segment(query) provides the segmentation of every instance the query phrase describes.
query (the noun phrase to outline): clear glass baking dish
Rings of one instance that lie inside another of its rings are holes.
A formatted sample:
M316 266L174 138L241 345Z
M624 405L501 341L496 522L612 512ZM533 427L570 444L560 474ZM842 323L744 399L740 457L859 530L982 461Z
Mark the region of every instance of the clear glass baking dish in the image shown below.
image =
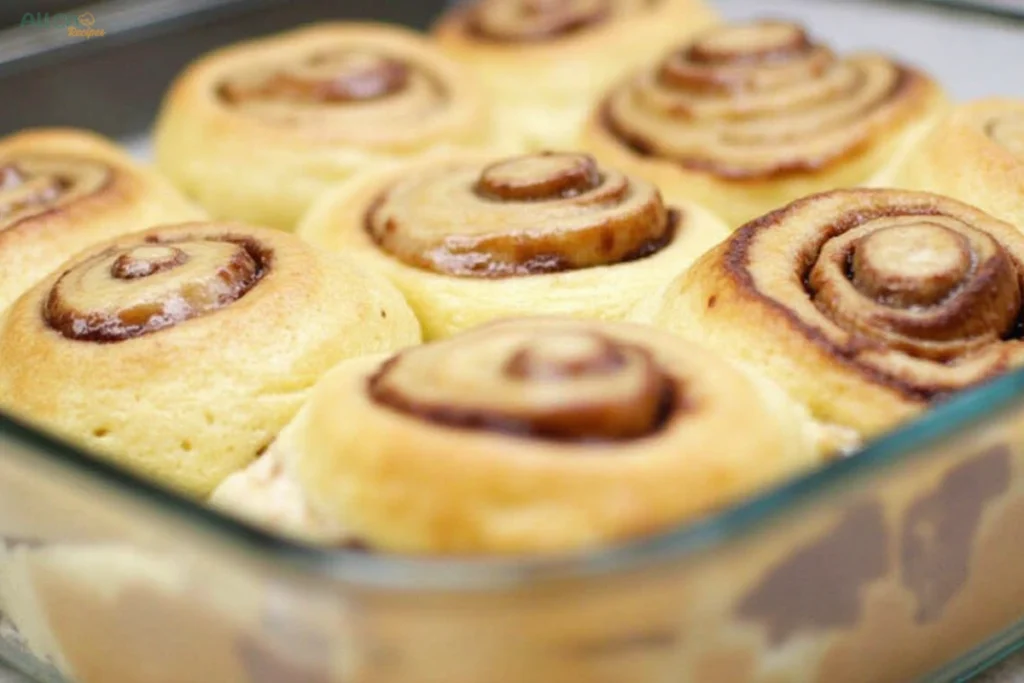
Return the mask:
M289 543L206 510L0 415L0 656L39 680L114 683L869 683L963 680L1024 642L1024 370L957 398L850 458L683 528L584 555L516 560L424 559L376 555L352 549L316 550ZM23 34L0 33L0 93L20 106L0 108L0 132L43 123L89 126L145 149L144 133L169 79L193 56L221 43L329 16L374 17L423 26L442 3L352 3L300 0L289 2L219 2L216 13L161 17L147 23L94 10L97 19L120 27L106 44L40 49ZM1024 64L1024 28L998 25L985 35L979 26L964 25L964 34L986 42L976 77L950 85L961 98L999 92L1024 96L1024 84L1003 70L995 84L985 59L1005 60L1014 48ZM844 47L858 34L878 42L900 24L853 24L847 17L884 10L873 5L792 1L772 4L773 14L829 17L813 29ZM722 0L727 15L742 16L758 3ZM920 34L926 43L953 27L940 22ZM899 22L926 21L908 9Z

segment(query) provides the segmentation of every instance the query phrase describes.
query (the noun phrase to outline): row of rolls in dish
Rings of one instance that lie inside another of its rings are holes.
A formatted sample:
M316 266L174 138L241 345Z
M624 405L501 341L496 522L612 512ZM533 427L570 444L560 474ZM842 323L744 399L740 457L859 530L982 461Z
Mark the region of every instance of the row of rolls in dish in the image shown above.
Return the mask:
M329 24L224 49L198 61L172 87L156 129L159 174L93 134L71 130L31 130L0 140L0 402L5 410L174 489L308 541L411 553L523 553L585 548L651 533L710 512L845 453L962 391L1024 362L1020 328L1024 261L1024 103L1005 100L950 106L930 78L878 55L839 59L794 24L771 22L715 26L623 81L598 103L578 142L547 151L493 140L486 96L443 46L478 35L459 11L441 23L436 42L395 27ZM547 136L558 103L545 100L513 118ZM505 21L487 0L474 21Z

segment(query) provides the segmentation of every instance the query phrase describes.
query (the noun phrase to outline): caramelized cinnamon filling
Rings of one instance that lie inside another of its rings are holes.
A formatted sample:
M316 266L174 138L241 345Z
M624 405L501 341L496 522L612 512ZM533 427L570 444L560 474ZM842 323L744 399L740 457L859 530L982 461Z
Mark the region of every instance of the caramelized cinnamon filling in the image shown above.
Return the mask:
M808 276L809 291L818 308L843 328L911 355L938 361L952 360L975 349L1007 337L1013 329L1022 306L1020 276L1014 264L995 239L952 218L941 216L887 218L868 222L826 242Z
M626 262L652 255L671 243L680 217L665 207L657 190L649 184L612 171L601 171L589 155L543 153L504 160L484 167L468 164L429 169L405 177L384 193L367 212L365 224L369 236L385 251L406 264L429 271L463 277L499 278L558 272Z
M548 153L510 159L497 162L483 169L475 186L476 193L482 197L499 201L538 201L571 198L595 189L601 184L601 177L595 160L587 155L559 153Z
M43 315L48 325L69 339L96 342L116 342L149 334L216 311L229 305L249 292L269 270L271 253L252 240L226 236L218 239L186 238L167 242L151 238L136 245L110 248L71 267L55 283L44 305Z
M368 382L372 400L406 414L447 426L497 432L518 436L571 441L613 441L640 438L656 433L678 407L677 386L645 349L592 332L557 328L524 331L499 324L447 340L411 349L392 358Z
M109 182L113 174L108 167L93 161L74 158L51 157L40 155L24 155L4 161L0 159L0 229L10 228L24 219L47 212L76 200L100 192Z
M610 133L639 154L673 160L684 167L732 180L752 180L818 171L859 151L880 129L901 123L916 107L909 91L924 78L878 55L860 55L840 60L826 47L814 43L800 26L779 22L754 22L716 28L613 91L602 107L603 124Z

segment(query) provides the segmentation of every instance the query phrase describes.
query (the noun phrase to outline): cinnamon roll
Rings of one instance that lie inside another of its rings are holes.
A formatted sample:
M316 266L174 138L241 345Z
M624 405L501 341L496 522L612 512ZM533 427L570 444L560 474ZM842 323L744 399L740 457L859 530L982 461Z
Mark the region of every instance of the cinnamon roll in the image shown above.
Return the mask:
M32 288L0 320L0 406L99 455L197 497L208 494L227 474L251 462L295 412L314 382L332 366L349 357L401 348L419 341L419 325L399 293L383 278L334 255L318 253L291 235L237 224L193 223L155 228L92 247Z
M73 129L35 129L20 132L0 139L0 309L5 308L26 290L59 266L67 259L91 244L158 223L199 219L203 214L161 177L131 160L129 156L112 143L92 133Z
M515 133L529 149L573 148L591 103L619 77L655 58L670 47L717 22L717 15L704 0L476 0L448 11L433 30L441 48L476 71L498 105L496 113L500 130Z
M938 85L921 72L877 54L856 54L840 58L826 46L816 43L797 23L759 21L715 28L619 84L593 110L582 144L601 159L703 202L726 218L733 228L784 203L815 192L858 185L868 181L926 127L944 107L945 100Z
M873 435L921 412L935 402L1024 363L1024 342L1020 340L1024 265L1024 236L1011 226L956 200L928 193L865 189L838 191L805 198L747 224L668 287L654 323L684 335L697 337L723 352L761 368L824 421L849 426L866 435Z
M959 199L982 209L1024 231L1024 100L991 99L958 106L940 121L893 172L889 184L899 187L937 192Z
M363 174L323 198L302 222L298 234L318 246L347 253L388 276L401 289L420 318L426 338L443 337L494 318L542 313L614 320L624 317L642 298L651 296L690 262L725 236L725 226L698 206L665 201L653 184L598 165L589 155L573 153L540 153L510 158L465 154L449 155L376 173Z
M377 550L436 553L508 553L557 551L592 546L652 532L698 515L811 465L816 459L802 413L777 387L740 371L711 352L644 326L551 318L530 318L496 322L448 339L398 353L387 360L361 359L340 365L319 384L307 404L265 455L279 462L277 477L290 478L294 493L320 526L307 533L323 543L357 539ZM213 497L215 504L258 519L270 508L261 497L238 496L240 472L229 479ZM734 429L739 417L745 429Z
M155 131L156 154L161 170L217 217L235 219L289 229L320 192L357 171L382 163L404 160L440 146L474 146L491 144L491 124L483 95L471 75L414 32L394 26L354 23L325 23L221 49L197 61L179 77L166 98Z

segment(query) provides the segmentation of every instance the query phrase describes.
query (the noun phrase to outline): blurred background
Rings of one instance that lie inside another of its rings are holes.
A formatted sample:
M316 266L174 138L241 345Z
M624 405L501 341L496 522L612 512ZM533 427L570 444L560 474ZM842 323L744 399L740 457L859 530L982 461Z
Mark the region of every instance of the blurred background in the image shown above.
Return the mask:
M142 155L146 155L146 135L167 84L187 63L210 49L248 37L275 32L320 19L375 19L426 28L445 6L448 0L105 0L85 7L77 0L0 0L0 98L9 105L0 110L0 134L37 125L73 125L87 127L127 142ZM799 17L815 35L843 51L866 48L887 51L934 73L960 100L999 94L1024 98L1024 0L922 0L891 2L862 0L712 0L728 18ZM105 30L103 38L70 38L58 15L65 12L70 20L87 8L95 18L94 28ZM49 13L51 22L39 21Z

